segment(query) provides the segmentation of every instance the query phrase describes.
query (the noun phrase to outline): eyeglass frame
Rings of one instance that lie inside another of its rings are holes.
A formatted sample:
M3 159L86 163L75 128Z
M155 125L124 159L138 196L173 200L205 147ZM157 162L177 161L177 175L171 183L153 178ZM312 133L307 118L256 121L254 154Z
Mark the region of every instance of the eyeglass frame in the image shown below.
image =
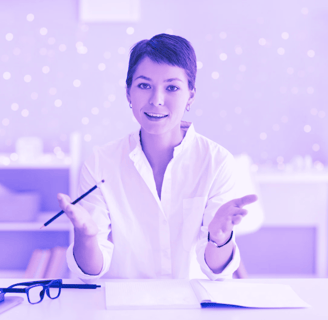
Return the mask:
M26 293L28 301L31 304L36 304L41 303L43 299L45 294L46 293L49 298L53 300L58 298L60 295L62 287L62 279L56 279L52 280L45 280L37 281L23 282L15 284L12 285L6 288L0 288L1 292L6 293ZM30 300L29 293L30 289L37 287L37 286L41 286L43 287L41 291L40 292L40 301L36 302L31 302ZM50 286L51 287L55 288L59 288L58 293L56 297L51 297L49 291ZM25 288L13 288L16 286L28 286Z

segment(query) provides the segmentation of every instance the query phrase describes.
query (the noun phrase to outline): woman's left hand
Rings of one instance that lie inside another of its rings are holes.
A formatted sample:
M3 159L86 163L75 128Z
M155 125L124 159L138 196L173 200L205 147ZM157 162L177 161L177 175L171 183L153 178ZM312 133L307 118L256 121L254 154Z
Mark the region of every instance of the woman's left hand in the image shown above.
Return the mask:
M231 234L234 225L236 225L240 223L243 217L247 214L247 210L242 208L245 206L252 203L257 201L258 197L254 194L250 195L247 195L241 198L234 199L226 203L219 208L214 217L207 228L210 233L210 238L218 244L216 245L222 245L227 242Z

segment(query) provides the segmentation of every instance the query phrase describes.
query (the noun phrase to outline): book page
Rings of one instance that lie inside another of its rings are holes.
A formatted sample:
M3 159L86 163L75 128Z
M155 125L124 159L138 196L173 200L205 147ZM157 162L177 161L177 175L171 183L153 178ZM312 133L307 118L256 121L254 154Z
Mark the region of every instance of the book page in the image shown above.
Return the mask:
M166 279L161 280L154 279L132 280L123 279L119 280L107 280L105 284L106 306L107 309L140 309L177 308L181 309L192 308L201 308L200 304L198 301L188 280Z
M296 308L311 307L307 303L302 300L293 290L290 286L281 284L275 284L255 283L232 281L221 281L197 280L200 284L208 293L211 298L211 302L215 303L247 307L260 308Z
M200 284L199 280L195 279L191 279L190 282L192 288L196 296L199 303L199 304L203 302L212 302L213 298L205 288Z

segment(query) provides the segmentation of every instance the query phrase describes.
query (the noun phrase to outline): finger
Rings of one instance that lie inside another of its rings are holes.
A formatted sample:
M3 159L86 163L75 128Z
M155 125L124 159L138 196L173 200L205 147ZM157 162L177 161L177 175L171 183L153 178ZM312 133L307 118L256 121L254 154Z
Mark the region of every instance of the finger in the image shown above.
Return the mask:
M239 224L241 221L243 217L240 215L236 215L238 216L234 216L232 219L232 224L235 225Z
M247 195L243 197L236 199L233 200L235 205L240 208L244 206L252 203L258 200L258 199L257 195L253 194L249 195Z
M71 203L71 200L69 196L65 194L59 193L58 192L57 197L58 200L63 202L64 203Z
M235 214L234 212L233 216L238 216L239 215L243 217L247 215L248 211L249 210L244 209L239 209Z
M69 196L61 193L58 193L57 196L58 202L61 209L65 211L65 209L67 206L67 205L71 204L71 200Z

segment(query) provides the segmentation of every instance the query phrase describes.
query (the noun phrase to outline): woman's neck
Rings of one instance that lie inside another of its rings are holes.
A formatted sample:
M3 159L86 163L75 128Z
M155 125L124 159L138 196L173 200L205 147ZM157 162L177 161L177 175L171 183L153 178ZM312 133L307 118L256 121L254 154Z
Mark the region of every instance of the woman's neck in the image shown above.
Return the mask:
M174 148L180 144L185 136L185 132L179 126L168 132L161 135L150 134L141 128L141 145L144 152L153 170L154 171L158 171L165 170L167 165L173 157Z

